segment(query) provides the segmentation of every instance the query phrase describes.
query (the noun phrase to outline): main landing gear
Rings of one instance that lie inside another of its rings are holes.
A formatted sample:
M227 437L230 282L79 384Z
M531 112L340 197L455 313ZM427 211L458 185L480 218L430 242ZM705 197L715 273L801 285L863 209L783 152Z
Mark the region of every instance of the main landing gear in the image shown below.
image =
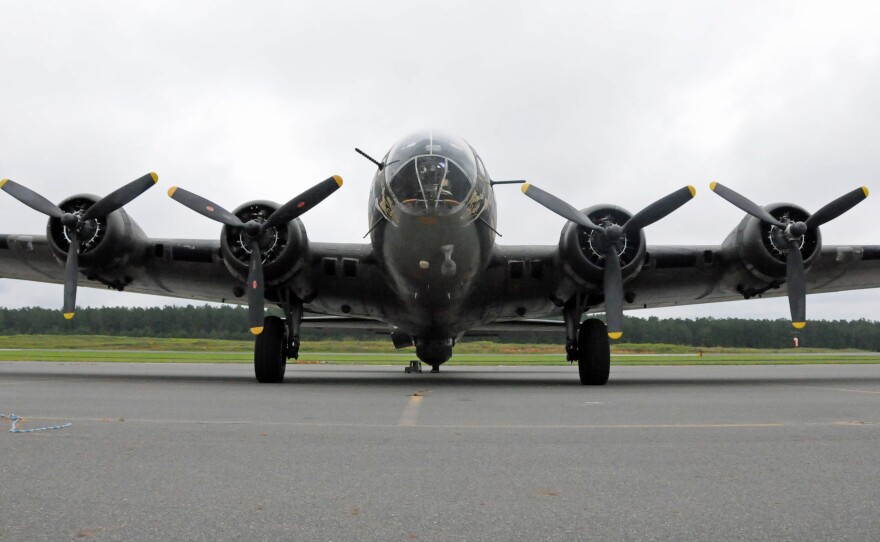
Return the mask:
M606 323L594 318L589 318L578 325L583 309L583 303L579 300L575 299L566 304L563 310L567 339L566 344L567 360L571 362L577 361L580 379L582 385L603 385L607 383L610 371L610 347Z
M610 347L606 324L599 319L590 318L580 324L577 343L578 347L578 367L580 379L583 385L603 385L608 382L610 370Z
M254 366L256 379L262 383L279 383L283 381L287 358L285 348L287 329L284 320L276 316L269 316L264 319L264 328L262 333L256 336L254 352Z
M262 333L256 336L254 351L254 365L256 380L261 383L279 383L283 381L286 368L287 359L297 359L300 343L299 334L302 317L302 305L291 306L287 305L284 308L287 318L283 319L276 316L267 316L264 320L264 328Z

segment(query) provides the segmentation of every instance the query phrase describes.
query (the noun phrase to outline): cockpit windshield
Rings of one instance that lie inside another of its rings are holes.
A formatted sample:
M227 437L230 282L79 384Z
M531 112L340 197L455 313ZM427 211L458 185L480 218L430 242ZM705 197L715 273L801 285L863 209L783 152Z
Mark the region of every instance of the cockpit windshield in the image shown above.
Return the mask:
M459 209L467 199L477 176L477 167L474 152L468 144L460 139L442 136L435 133L420 133L405 139L394 146L386 157L384 171L389 189L405 211L416 214L449 214Z

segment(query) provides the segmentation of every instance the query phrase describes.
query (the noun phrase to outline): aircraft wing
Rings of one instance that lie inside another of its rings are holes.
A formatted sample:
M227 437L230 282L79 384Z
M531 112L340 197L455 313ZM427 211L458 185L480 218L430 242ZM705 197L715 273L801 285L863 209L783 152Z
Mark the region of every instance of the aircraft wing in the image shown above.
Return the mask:
M604 310L601 284L580 284L567 275L557 246L498 246L487 276L487 284L473 295L473 310L481 311L482 324L474 327L474 332L557 329L558 323L544 318L561 316L561 302L579 292L587 299L587 312L600 312ZM768 280L764 288L740 288L741 269L726 259L722 246L649 246L645 263L637 275L624 282L625 310L728 301L754 297L776 297L788 294L784 280ZM219 240L149 239L142 262L126 269L125 284L79 274L80 287L123 289L132 292L212 302L247 304L240 283L231 276L221 258ZM369 244L311 243L311 271L307 289L317 296L306 304L305 326L319 328L389 330L387 324L377 322L385 297L389 295L378 274ZM808 294L880 287L880 245L837 245L823 247L805 276ZM0 277L5 278L59 284L64 282L64 268L51 251L46 236L0 235ZM351 262L352 273L345 271L346 262ZM335 315L331 318L311 318L315 315ZM332 272L328 272L329 261L334 263Z
M145 256L140 265L126 268L127 281L109 284L100 277L92 278L79 274L78 285L84 287L120 289L138 293L167 296L205 301L237 303L242 301L232 293L236 283L219 259L219 241L157 239L149 241ZM59 284L64 283L64 265L55 258L45 236L20 235L0 235L0 277L5 278Z
M234 280L222 259L219 240L149 239L141 246L142 255L136 264L127 265L111 276L88 276L80 272L77 285L84 287L117 289L131 292L211 302L246 304L241 281ZM377 306L383 293L381 286L366 290L363 285L378 282L370 254L372 248L367 244L311 243L309 249L309 264L293 282L299 285L300 293L315 298L304 307L307 313L326 314L324 309L337 306L329 313L343 315L342 305L347 305L350 316L360 318L313 320L306 325L317 328L330 327L361 328L366 325L387 329L386 325L363 319L371 314L369 307ZM0 234L0 278L14 279L59 284L64 283L64 264L53 254L46 236ZM327 296L317 296L318 290L327 290Z
M725 246L664 246L648 246L643 267L624 281L624 310L665 307L738 300L752 298L785 296L788 292L784 275L773 277L754 277L748 263L739 262ZM561 316L563 303L580 295L588 313L605 311L601 273L591 279L577 276L557 246L498 246L492 265L496 271L481 289L483 298L478 303L485 304L490 296L495 296L502 301L494 303L497 308L479 329L489 331L538 330L544 327L553 327L552 322L539 319ZM835 245L823 247L815 257L805 275L807 293L835 292L880 287L880 245Z
M788 290L782 277L767 277L759 284L748 285L742 268L738 264L727 259L721 247L701 246L690 247L658 246L649 249L649 260L638 275L624 287L635 297L628 308L651 308L690 304L729 301L758 297L777 297L787 295ZM807 293L821 293L880 287L880 246L873 245L867 246L838 245L823 247L805 276Z

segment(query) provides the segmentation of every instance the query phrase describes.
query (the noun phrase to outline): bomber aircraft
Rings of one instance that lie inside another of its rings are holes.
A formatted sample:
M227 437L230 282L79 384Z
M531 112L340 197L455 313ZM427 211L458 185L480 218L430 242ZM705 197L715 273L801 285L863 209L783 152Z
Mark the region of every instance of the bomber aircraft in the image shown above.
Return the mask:
M215 302L249 304L250 329L255 336L254 365L258 382L282 382L287 360L299 356L301 326L313 321L345 327L380 326L398 348L414 346L418 358L436 370L452 356L454 344L467 334L522 327L554 326L565 331L567 360L578 363L580 381L586 385L605 385L610 373L610 340L622 337L623 310L788 295L793 327L804 327L806 293L880 287L880 246L822 246L819 227L855 206L869 194L865 187L853 189L812 214L794 203L759 205L717 182L710 189L747 214L719 246L647 245L644 229L689 201L696 193L692 186L681 187L634 214L614 204L600 204L580 210L529 182L492 180L477 152L465 140L428 130L403 138L379 161L356 149L377 166L368 201L369 244L310 242L300 217L343 185L338 176L328 178L282 205L257 199L229 211L203 197L174 186L167 191L172 199L223 226L218 240L150 239L122 207L158 182L156 173L147 174L102 198L86 194L70 196L57 205L13 180L0 180L0 189L49 218L45 235L0 235L0 277L64 284L63 316L73 318L77 286L113 289ZM537 246L497 245L495 185L518 182L525 196L568 220L556 244ZM265 303L279 306L285 317L265 316ZM606 322L587 315L604 311Z

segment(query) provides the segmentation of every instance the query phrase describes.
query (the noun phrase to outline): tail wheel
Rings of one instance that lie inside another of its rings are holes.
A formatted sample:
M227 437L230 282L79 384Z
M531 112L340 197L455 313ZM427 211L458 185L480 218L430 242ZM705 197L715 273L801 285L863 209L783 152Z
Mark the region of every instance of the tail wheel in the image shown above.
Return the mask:
M286 339L287 327L282 319L276 316L269 316L264 318L264 328L262 333L256 336L254 354L254 364L256 379L262 383L279 383L283 381L286 367L286 356L284 350Z
M592 318L581 322L578 337L578 350L579 356L578 367L580 379L583 385L603 385L608 382L610 370L610 346L607 331L607 326L600 320Z

